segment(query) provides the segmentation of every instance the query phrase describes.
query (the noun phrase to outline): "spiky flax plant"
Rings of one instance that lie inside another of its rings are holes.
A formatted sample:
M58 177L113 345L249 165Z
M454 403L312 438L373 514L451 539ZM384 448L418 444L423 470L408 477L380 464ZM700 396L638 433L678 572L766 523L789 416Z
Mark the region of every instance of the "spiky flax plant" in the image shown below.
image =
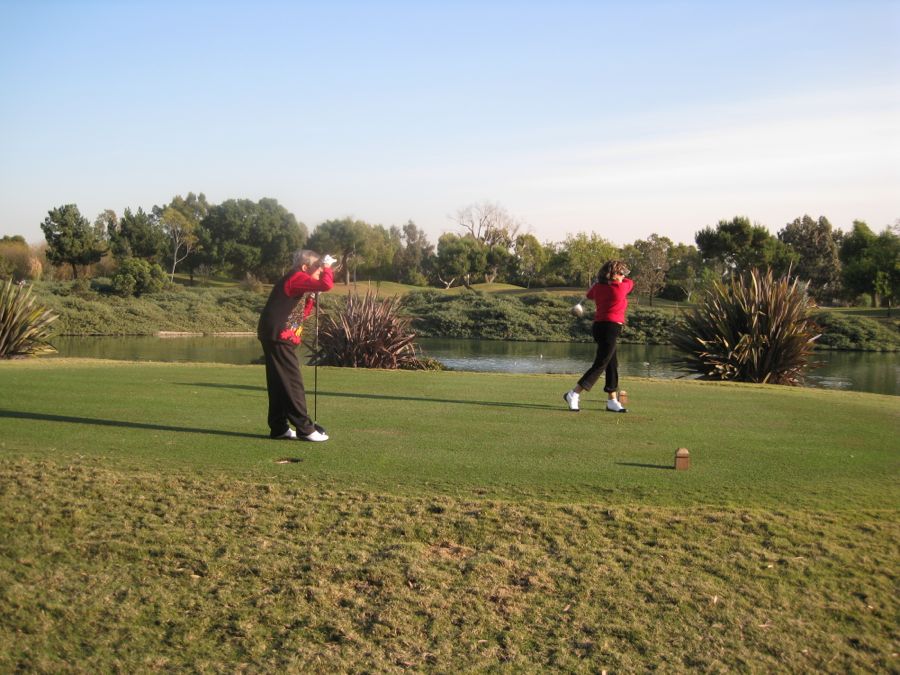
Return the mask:
M333 305L319 317L318 339L310 343L312 350L311 364L371 368L400 369L428 369L434 367L433 363L419 355L414 340L416 336L410 327L410 320L400 314L400 296L379 300L374 292L368 290L364 298L349 293L343 306Z
M36 305L29 285L14 283L10 280L5 280L0 287L0 358L11 358L57 351L48 342L50 335L50 325L58 316L40 305Z
M747 274L716 282L701 296L699 304L673 331L673 344L681 354L680 366L711 379L792 385L801 384L806 370L815 366L810 360L818 334L809 313L816 306L807 294L805 285L787 275L776 279L771 269L763 273L754 268Z

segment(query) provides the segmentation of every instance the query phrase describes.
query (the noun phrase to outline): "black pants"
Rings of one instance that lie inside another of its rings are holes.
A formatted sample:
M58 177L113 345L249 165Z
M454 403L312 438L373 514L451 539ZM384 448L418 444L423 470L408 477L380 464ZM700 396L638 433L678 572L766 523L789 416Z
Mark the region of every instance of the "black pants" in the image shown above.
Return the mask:
M577 383L586 391L590 391L599 378L601 373L605 373L605 381L604 392L611 393L617 391L618 381L617 340L622 330L622 324L611 322L601 322L597 321L592 324L592 334L597 346L597 350L594 362Z
M307 412L305 391L296 347L285 343L269 341L261 341L265 359L267 388L268 392L268 423L272 437L280 436L287 431L289 422L295 426L298 435L308 435L316 429Z

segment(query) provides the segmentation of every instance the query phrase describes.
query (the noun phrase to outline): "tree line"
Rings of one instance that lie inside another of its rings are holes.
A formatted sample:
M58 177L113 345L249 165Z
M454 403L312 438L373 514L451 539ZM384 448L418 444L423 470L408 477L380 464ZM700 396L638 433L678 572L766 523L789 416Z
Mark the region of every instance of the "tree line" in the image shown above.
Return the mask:
M72 203L51 209L41 225L46 241L46 261L53 266L69 268L73 277L90 276L101 261L111 261L113 269L125 268L134 277L151 272L158 279L180 272L193 277L215 275L272 282L289 270L294 250L305 247L337 255L340 278L348 284L357 279L392 281L419 286L449 287L484 282L502 282L533 288L588 285L603 261L617 256L629 264L640 295L690 301L697 290L712 280L758 268L769 268L779 274L788 272L808 283L808 291L821 303L856 303L865 295L876 306L892 304L900 291L900 220L878 233L859 220L846 232L837 229L824 217L800 216L773 235L766 227L741 216L698 230L693 244L674 243L670 238L655 234L620 247L593 233L576 233L559 242L542 242L524 230L522 223L499 204L485 202L465 206L455 214L456 231L444 232L434 244L412 220L403 225L386 227L351 218L327 220L310 230L275 199L231 199L211 205L203 194L190 193L148 210L126 208L121 216L108 209L91 222ZM0 238L0 276L36 277L35 264L14 263L10 252L25 241L20 237Z

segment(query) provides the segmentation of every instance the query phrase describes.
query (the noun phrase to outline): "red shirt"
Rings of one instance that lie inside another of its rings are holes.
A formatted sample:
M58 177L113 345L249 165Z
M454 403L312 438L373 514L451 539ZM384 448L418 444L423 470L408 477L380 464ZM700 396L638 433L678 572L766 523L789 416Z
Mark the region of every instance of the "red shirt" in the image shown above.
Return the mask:
M258 326L258 336L260 340L275 341L286 341L293 344L299 344L302 331L302 320L291 319L291 315L305 292L310 294L307 298L302 315L304 319L310 314L314 305L313 293L329 291L333 286L333 269L326 267L317 281L306 272L299 270L292 272L274 284L272 291L262 312Z
M321 275L319 279L315 279L305 271L299 270L295 272L285 280L284 286L285 294L290 297L294 297L309 292L326 292L333 288L333 271L331 267L324 267Z
M628 304L627 295L633 290L633 280L625 278L620 282L610 281L606 283L596 283L588 291L586 297L595 301L596 308L594 320L599 321L613 322L623 324L625 320L625 313Z

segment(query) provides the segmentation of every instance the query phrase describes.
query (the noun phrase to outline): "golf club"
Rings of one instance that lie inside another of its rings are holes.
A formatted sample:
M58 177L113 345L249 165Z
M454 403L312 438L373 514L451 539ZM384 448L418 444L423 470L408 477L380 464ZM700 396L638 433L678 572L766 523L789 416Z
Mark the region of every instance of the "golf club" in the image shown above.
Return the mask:
M321 433L325 433L324 429L317 421L318 380L318 360L316 356L318 352L319 324L319 293L314 293L314 310L315 314L314 323L314 329L315 333L314 340L314 402L313 419L314 427Z
M318 388L318 364L319 332L319 292L314 293L314 309L315 313L314 326L315 333L314 342L314 394L313 423L316 430L327 435L327 433L323 426L318 423L317 418ZM332 265L337 261L330 254L326 254L323 259L324 265Z

